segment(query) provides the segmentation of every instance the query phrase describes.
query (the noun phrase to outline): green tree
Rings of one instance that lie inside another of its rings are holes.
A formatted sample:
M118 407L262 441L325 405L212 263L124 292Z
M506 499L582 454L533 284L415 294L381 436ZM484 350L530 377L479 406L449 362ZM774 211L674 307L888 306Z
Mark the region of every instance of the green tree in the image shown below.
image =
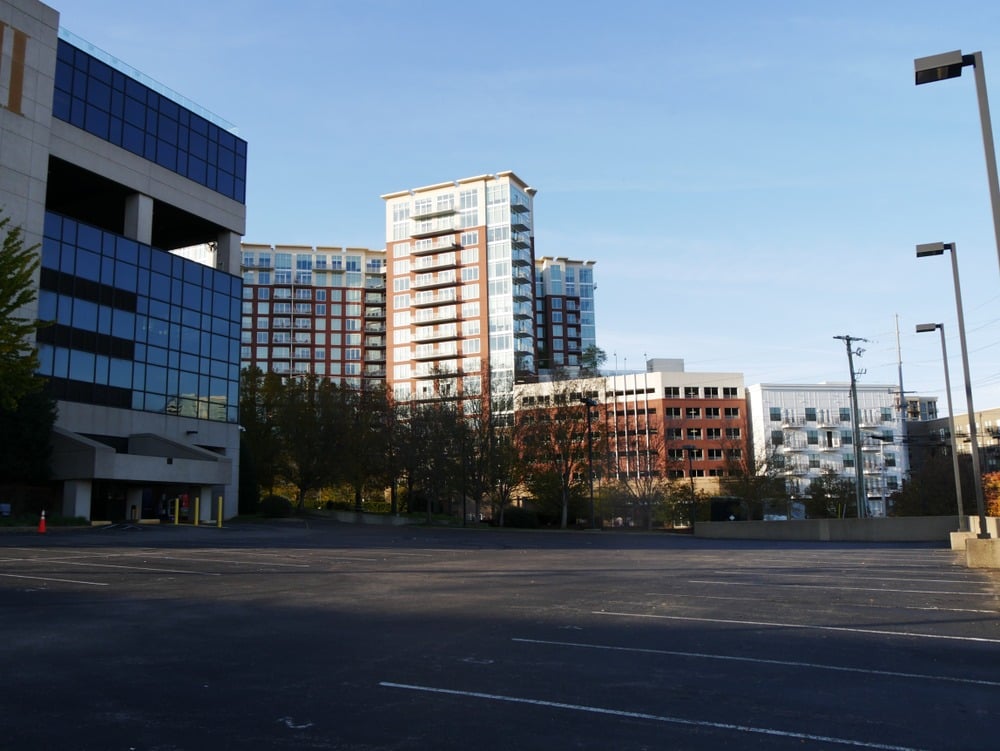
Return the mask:
M279 434L278 415L284 389L281 377L273 373L264 374L260 369L253 367L242 371L240 383L240 424L243 429L241 445L253 467L257 483L269 492L273 492L277 479L282 473L284 463L282 440ZM256 506L257 498L245 500L245 506Z
M21 397L40 387L41 382L33 376L38 366L36 352L27 341L38 327L40 322L23 317L24 308L36 300L35 273L41 260L36 252L37 246L26 247L20 227L11 227L9 217L3 217L0 221L0 230L4 235L0 256L0 409L15 410Z
M943 451L929 452L921 463L919 469L912 471L902 488L891 496L889 508L892 516L920 516L953 515L958 511L954 480L954 468L949 448ZM960 455L959 460L964 512L968 514L975 514L975 492L971 456Z
M586 377L599 377L601 368L607 360L607 353L601 348L594 345L590 345L580 354L580 375Z
M435 505L442 513L452 513L452 500L461 490L463 468L461 448L465 426L453 400L439 399L412 407L409 414L410 446L408 471L411 484L410 503L414 500L412 493L417 492L426 511L428 524L432 521Z
M344 426L335 386L328 379L320 379L311 374L286 379L279 404L277 425L286 460L284 471L286 479L297 487L296 505L299 511L304 510L306 495L332 482L337 448L336 432Z
M56 416L56 403L43 389L35 387L22 395L16 407L12 409L0 408L0 435L5 437L5 447L0 453L0 484L39 483L47 481L50 477L51 435Z
M805 503L807 515L811 518L844 518L852 513L856 513L857 502L855 485L854 481L838 476L834 470L828 470L819 477L812 480L808 490L809 496Z
M355 509L361 511L366 487L375 485L384 489L387 471L386 459L390 448L387 427L390 404L384 389L364 387L356 388L338 388L338 404L335 414L330 416L335 422L327 426L331 430L329 450L336 451L338 474L353 490Z

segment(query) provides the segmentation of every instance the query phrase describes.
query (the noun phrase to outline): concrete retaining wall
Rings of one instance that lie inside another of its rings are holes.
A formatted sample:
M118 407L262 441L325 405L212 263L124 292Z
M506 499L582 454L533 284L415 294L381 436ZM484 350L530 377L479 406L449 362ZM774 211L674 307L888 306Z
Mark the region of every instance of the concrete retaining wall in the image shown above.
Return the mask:
M409 517L395 516L390 515L347 511L334 511L320 510L311 513L343 523L395 526L401 526L414 523Z
M933 517L902 517L867 519L818 519L771 521L696 522L694 532L696 537L716 539L733 539L817 541L890 542L940 542L943 546L949 544L949 534L960 528L958 516L937 516Z

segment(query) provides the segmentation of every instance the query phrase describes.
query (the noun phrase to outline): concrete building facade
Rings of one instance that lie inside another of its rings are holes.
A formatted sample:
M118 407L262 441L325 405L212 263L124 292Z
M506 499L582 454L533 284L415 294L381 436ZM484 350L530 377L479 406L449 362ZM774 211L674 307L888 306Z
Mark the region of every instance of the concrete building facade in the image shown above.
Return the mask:
M5 0L0 6L0 205L13 224L22 228L27 243L41 249L37 304L22 314L52 322L36 335L40 367L58 404L53 463L54 476L61 484L63 514L98 519L158 517L169 498L186 497L190 516L198 500L202 517L208 518L222 498L224 517L237 513L240 306L239 239L245 227L246 144L229 125L165 89L151 86L146 78L59 27L58 11L34 0ZM174 255L168 251L203 243L216 247L215 269Z
M748 457L748 428L743 374L730 372L687 372L681 359L656 359L647 361L647 370L643 372L524 384L515 387L515 402L518 410L557 409L559 398L564 403L589 399L597 404L592 420L593 429L605 435L603 456L594 456L595 473L608 479L647 476L692 480L697 489L712 493L718 492L719 480L743 465Z

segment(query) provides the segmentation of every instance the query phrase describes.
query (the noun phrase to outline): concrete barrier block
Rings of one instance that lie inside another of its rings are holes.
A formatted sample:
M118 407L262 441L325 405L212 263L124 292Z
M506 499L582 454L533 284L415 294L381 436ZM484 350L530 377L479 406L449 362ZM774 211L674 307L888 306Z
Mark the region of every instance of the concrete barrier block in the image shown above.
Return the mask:
M966 544L966 565L970 568L981 568L1000 569L1000 539L994 538L986 539L970 538Z
M954 531L950 533L951 550L965 550L967 541L970 539L975 539L976 535L974 532L964 531Z

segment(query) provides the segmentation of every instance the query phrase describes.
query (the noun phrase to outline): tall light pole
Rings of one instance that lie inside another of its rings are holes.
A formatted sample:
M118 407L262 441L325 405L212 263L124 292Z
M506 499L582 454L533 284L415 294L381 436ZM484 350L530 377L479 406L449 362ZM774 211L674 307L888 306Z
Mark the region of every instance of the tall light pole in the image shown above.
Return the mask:
M915 59L915 84L918 85L961 76L963 67L973 66L977 94L988 180L998 262L1000 262L1000 188L995 151L983 64L982 53L978 52L963 55L960 49L946 53Z
M590 525L591 529L596 529L596 523L594 497L593 449L592 420L592 416L591 409L597 407L599 403L588 397L584 396L580 398L581 403L585 405L587 420L588 460L589 488L590 512Z
M962 518L964 514L957 446L957 442L954 418L954 410L952 404L950 379L944 328L944 323L929 324L917 324L915 333L922 333L940 330L941 342L948 410L949 410L949 427L951 438L951 450L960 530L962 525Z
M970 439L977 507L980 523L979 539L989 539L990 535L987 529L978 442L969 368L963 309L957 260L957 248L955 243L938 243L916 245L916 254L918 258L940 255L946 250L951 251L951 256L957 311L957 317L960 339L968 414Z

